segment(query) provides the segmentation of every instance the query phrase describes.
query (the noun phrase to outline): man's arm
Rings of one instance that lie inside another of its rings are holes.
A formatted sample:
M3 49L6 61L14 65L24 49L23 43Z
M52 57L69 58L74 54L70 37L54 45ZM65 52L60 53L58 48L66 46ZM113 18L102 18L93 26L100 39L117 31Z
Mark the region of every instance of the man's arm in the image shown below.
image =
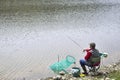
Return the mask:
M86 56L85 57L84 56L85 60L87 60L91 57L92 53L91 52L87 52Z

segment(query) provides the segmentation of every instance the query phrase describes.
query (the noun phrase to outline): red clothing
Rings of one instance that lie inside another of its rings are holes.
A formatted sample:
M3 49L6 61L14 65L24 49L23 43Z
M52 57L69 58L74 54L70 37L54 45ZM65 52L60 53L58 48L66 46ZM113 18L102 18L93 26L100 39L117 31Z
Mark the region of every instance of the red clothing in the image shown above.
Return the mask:
M92 49L87 49L85 50L87 53L85 57L84 57L86 61L91 57L92 53L89 51Z

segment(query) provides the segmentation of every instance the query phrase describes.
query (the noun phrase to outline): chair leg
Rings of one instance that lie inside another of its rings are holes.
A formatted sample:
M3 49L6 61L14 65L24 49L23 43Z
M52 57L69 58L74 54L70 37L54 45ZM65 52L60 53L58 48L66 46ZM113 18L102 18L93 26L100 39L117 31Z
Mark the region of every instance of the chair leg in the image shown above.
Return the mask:
M96 72L96 67L93 67L93 72Z
M94 65L93 67L89 67L89 72L91 76L93 76L97 75L97 69Z

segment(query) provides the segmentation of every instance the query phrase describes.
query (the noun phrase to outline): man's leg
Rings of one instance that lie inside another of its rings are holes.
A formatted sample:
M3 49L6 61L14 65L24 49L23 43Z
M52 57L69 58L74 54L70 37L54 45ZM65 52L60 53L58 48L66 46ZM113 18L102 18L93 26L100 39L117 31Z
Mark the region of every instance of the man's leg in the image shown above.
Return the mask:
M86 65L87 65L85 60L80 60L80 64L85 74L87 74L87 70L85 66Z

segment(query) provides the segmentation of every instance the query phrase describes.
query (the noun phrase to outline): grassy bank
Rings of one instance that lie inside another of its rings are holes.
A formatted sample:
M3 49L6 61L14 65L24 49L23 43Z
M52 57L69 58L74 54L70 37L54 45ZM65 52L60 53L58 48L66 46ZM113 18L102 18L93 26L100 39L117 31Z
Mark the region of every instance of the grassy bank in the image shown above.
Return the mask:
M75 77L70 76L72 77L68 77L68 75L63 77L64 78L66 79L65 80L78 80L80 79L85 80L120 80L120 61L111 65L102 67L98 75L94 75L94 76L89 75L84 77L77 77L79 78ZM53 78L49 79L51 78L48 78L44 80L54 80ZM64 79L62 79L62 76L61 79L61 80L64 80ZM57 78L54 79L56 80Z
M116 80L120 80L120 70L116 70L118 71L114 71L109 74L109 77Z

